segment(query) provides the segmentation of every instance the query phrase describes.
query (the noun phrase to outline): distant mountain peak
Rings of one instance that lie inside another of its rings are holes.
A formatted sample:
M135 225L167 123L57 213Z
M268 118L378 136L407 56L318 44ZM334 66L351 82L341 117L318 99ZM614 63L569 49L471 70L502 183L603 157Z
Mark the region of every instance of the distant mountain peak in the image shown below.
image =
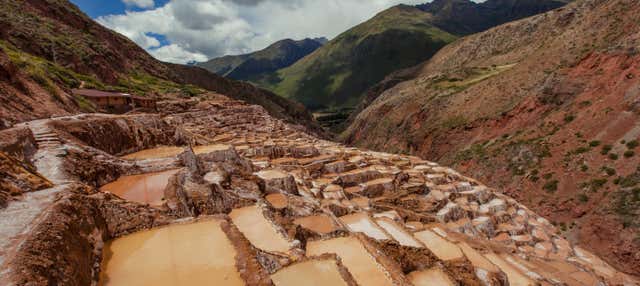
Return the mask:
M326 38L317 38L315 39L307 38L302 40L284 39L276 42L261 50L247 54L232 56L225 56L213 59L207 62L199 63L198 66L220 75L235 79L244 80L249 80L258 77L263 74L276 71L276 70L287 67L319 48L328 41Z

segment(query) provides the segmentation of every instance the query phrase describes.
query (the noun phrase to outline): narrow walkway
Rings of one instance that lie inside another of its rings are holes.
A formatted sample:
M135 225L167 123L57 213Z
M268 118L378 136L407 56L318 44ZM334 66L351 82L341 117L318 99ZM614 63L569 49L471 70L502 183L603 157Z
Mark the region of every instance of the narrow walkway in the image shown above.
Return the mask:
M50 120L44 119L25 123L23 125L30 128L35 138L38 149L33 159L34 165L39 173L55 184L54 187L34 192L25 193L15 201L11 201L7 207L0 210L0 266L16 250L17 250L24 241L24 237L30 232L32 228L38 224L39 220L46 216L46 209L52 205L55 199L55 194L61 191L69 182L63 169L63 162L62 158L66 152L62 143L59 137L47 124Z
M38 172L56 185L61 184L68 183L66 175L63 168L63 161L61 157L65 156L66 152L62 143L57 133L50 128L47 124L50 120L46 119L44 120L31 121L27 126L30 128L35 138L38 148L38 150L34 156L34 164Z

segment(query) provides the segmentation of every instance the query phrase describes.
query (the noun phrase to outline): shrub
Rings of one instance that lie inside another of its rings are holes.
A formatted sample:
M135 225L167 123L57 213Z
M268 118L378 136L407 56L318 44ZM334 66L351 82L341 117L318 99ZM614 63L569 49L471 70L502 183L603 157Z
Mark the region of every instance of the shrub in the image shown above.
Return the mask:
M553 173L546 173L548 174L544 174L542 177L546 180L548 180L552 178L553 177Z
M548 192L553 192L557 191L559 181L557 180L551 180L553 181L548 181L542 188Z
M583 193L578 195L578 200L581 202L585 203L589 201L589 197L585 194Z
M609 176L613 176L616 175L616 170L612 168L604 166L603 168L602 166L602 170Z
M589 167L587 165L583 164L582 166L581 164L581 171L584 172L588 171Z
M612 150L613 146L611 145L604 145L602 148L601 154L604 155L606 155Z
M589 146L594 147L596 147L600 145L602 143L599 141L596 140L589 142Z
M623 154L625 158L630 158L634 156L635 154L635 152L631 150L627 150L627 151L623 153L625 154Z
M617 154L613 153L612 153L608 155L609 159L614 160L618 160L619 156Z
M564 118L565 123L569 123L575 120L576 116L572 114L566 114Z
M634 140L627 142L626 145L628 149L634 149L639 146L640 143L636 140Z

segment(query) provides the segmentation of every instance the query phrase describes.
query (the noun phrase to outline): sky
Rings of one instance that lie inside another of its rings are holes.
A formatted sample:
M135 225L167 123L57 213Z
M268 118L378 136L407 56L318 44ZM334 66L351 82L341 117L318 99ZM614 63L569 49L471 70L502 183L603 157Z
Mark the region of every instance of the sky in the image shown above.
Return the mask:
M330 39L352 27L372 17L377 13L396 4L421 4L429 0L107 0L70 0L99 23L128 37L157 58L164 61L176 63L202 62L220 56L246 53L262 49L279 40L289 38L298 40L309 37L326 37Z

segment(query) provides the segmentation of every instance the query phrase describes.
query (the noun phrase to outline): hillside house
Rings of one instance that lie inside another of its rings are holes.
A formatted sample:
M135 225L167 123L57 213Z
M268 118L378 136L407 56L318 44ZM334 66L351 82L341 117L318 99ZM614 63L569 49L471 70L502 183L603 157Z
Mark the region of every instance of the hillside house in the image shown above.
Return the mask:
M131 95L131 94L115 92L110 92L88 89L73 89L72 91L74 95L82 97L92 102L100 108L112 112L126 112L135 108L139 108L156 109L156 101L152 99Z

